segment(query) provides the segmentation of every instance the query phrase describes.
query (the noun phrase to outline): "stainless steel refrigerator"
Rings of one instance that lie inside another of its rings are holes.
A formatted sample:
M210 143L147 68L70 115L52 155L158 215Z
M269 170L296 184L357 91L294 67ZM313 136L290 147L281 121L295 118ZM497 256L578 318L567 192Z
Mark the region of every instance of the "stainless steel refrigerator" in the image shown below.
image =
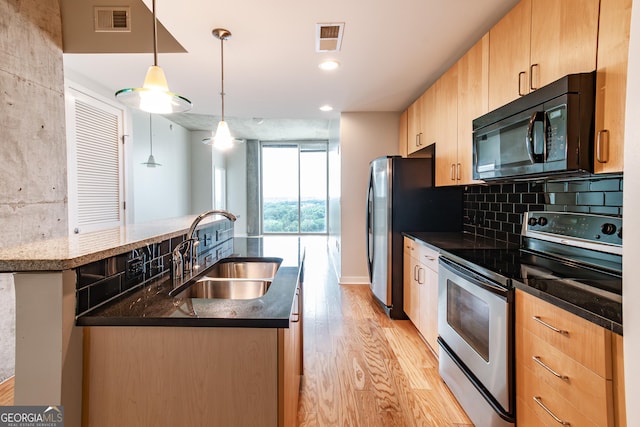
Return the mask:
M407 319L403 306L403 232L442 231L462 231L463 201L463 192L461 187L434 187L434 167L433 160L429 158L404 158L397 156L386 156L371 161L367 203L367 248L370 285L374 295L393 319Z

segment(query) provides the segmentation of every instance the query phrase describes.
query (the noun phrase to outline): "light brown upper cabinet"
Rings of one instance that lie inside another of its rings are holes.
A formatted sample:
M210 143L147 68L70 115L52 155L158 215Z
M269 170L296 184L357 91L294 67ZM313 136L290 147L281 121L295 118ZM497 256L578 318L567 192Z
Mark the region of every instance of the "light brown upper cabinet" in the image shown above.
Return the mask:
M451 181L451 177L456 177L457 171L457 125L458 67L456 63L445 72L429 90L434 89L433 101L434 99L433 110L427 121L428 144L435 143L436 167L436 186L456 184Z
M408 110L401 113L399 120L399 145L398 149L399 155L403 157L407 157L408 153Z
M458 71L457 122L457 158L450 168L449 185L463 185L480 182L473 180L472 175L473 146L472 141L472 120L488 112L488 83L489 35L487 34L482 38L457 62Z
M598 35L599 0L522 0L490 30L489 77L489 109L492 110L568 74L583 72L590 72L596 69L596 55Z
M423 131L424 131L424 123L423 125L424 116L423 112L426 92L412 104L407 108L407 127L408 131L407 142L407 154L409 155L425 147Z
M625 109L627 77L627 66L631 8L632 0L601 0L600 15L600 26L598 40L596 106L596 132L594 170L597 173L623 172Z

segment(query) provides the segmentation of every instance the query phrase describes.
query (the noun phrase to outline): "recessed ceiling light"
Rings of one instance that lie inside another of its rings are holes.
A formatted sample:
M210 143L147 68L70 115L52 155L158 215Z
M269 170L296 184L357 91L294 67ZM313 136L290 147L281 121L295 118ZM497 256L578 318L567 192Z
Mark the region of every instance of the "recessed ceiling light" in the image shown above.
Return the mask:
M321 70L329 71L337 69L340 65L338 61L334 60L326 60L319 64L319 68L323 69Z
M334 110L332 109L334 108L329 105L324 105L320 107L320 110L326 112Z

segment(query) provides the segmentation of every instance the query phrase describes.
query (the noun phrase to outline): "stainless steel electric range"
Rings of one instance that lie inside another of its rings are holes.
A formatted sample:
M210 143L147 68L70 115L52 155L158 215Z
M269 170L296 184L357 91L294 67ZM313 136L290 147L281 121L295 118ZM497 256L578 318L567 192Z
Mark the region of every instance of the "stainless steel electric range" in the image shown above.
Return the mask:
M622 218L578 213L552 212L529 212L524 215L521 247L490 249L455 249L443 251L440 258L439 293L439 343L441 347L440 374L477 426L512 426L515 422L514 319L518 314L514 312L514 287L519 287L592 322L618 333L622 333Z

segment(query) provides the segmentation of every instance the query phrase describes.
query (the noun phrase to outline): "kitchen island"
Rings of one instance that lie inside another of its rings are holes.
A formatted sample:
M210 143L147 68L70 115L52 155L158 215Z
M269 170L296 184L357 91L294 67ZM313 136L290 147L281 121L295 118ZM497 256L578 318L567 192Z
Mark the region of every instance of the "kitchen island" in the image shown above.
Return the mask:
M105 302L99 302L93 308L94 298L89 297L88 309L79 314L78 306L79 294L78 270L87 265L141 250L147 250L174 238L181 240L195 216L190 216L173 220L121 227L105 231L49 240L0 250L0 271L13 273L16 292L16 332L15 405L64 405L66 426L81 426L83 395L83 373L84 353L89 350L86 339L83 349L83 323L97 328L98 324L120 327L137 324L133 313L125 314L116 305L144 289L133 287ZM278 277L270 289L272 298L278 294L289 300L261 311L253 308L250 315L244 316L240 313L230 323L228 310L224 319L212 312L205 316L210 323L203 326L226 326L224 335L236 329L271 329L277 345L284 341L278 339L288 328L288 315L282 314L285 306L291 311L292 306L298 299L296 282L302 267L304 252L296 237L286 239L277 238L231 238L233 252L250 256L265 256L273 254L283 259ZM158 332L168 325L147 328L153 324L152 318L161 319L171 318L186 331L200 320L193 313L178 316L179 308L171 302L174 311L155 315L143 310L138 317L145 326L141 336ZM144 290L160 289L167 285L168 275L165 271L155 275L145 283ZM193 356L187 352L182 355L184 361ZM150 299L146 299L144 304L149 311ZM193 306L193 302L184 301L181 303ZM210 221L202 225L214 224L219 221ZM125 272L120 274L124 283ZM202 306L200 314L207 310ZM203 331L208 328L194 327Z

